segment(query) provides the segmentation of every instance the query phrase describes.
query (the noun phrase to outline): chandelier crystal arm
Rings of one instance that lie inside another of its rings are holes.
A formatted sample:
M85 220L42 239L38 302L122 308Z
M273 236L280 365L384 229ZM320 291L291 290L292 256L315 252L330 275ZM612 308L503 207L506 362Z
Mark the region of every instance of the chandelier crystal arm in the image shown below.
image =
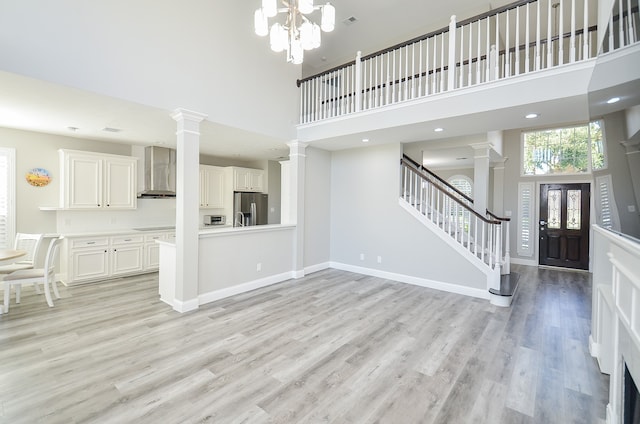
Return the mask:
M321 32L331 32L335 27L335 8L328 2L323 5L314 5L312 0L279 0L284 7L277 8L278 0L262 0L262 6L254 12L254 28L257 35L262 36L270 35L271 49L277 52L287 49L287 61L299 64L303 61L304 50L309 50L319 47L321 43ZM320 25L313 22L306 16L318 10L321 12L321 21ZM269 18L275 17L280 14L287 14L283 24L276 22L269 28Z

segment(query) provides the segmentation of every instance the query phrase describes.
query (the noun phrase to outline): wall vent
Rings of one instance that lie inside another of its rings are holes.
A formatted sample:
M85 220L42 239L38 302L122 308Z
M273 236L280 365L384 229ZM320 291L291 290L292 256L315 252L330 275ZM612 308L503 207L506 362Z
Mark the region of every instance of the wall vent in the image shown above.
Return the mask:
M346 25L350 25L354 23L358 20L355 16L351 16L343 20L343 23Z

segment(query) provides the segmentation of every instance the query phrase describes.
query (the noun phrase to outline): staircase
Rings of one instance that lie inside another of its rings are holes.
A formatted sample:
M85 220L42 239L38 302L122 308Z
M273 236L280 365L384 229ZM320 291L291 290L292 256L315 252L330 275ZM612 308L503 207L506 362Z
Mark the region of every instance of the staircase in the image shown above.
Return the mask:
M498 306L510 306L516 291L518 282L518 275L510 272L509 237L509 218L499 217L489 211L482 215L473 209L473 200L438 176L404 154L401 163L401 188L400 205L431 229L437 235L454 247L459 253L482 271L487 277L487 287L491 303Z

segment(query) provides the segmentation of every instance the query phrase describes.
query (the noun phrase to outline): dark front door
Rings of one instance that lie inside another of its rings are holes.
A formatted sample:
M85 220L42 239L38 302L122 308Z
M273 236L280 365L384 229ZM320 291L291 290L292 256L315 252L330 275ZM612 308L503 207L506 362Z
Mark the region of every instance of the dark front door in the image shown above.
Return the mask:
M590 184L586 183L576 184L541 184L540 195L539 265L546 265L582 269L588 269L589 261L589 227L590 223L589 208Z

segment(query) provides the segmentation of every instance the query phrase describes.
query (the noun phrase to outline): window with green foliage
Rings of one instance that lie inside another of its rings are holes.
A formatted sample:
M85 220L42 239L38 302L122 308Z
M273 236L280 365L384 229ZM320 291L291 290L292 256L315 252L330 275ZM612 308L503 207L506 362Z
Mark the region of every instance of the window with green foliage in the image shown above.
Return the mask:
M606 168L605 145L601 121L595 121L585 125L523 133L523 175L577 174L590 173L591 171Z

